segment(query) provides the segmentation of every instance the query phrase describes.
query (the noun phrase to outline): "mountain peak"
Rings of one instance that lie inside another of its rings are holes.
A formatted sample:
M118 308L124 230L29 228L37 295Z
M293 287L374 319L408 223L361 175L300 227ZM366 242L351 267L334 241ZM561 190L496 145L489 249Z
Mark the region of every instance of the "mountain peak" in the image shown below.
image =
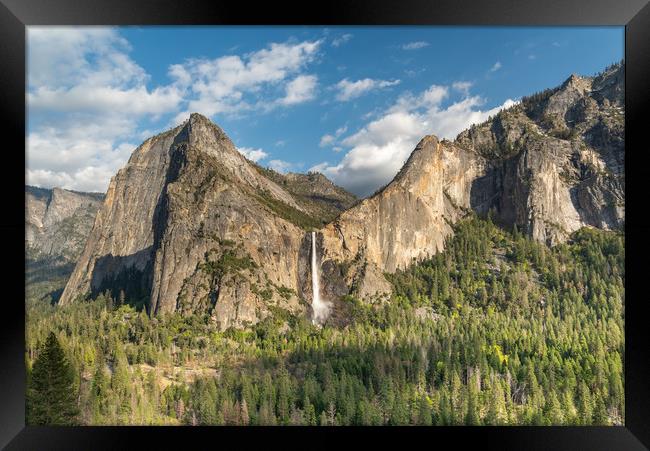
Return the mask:
M573 89L582 92L589 91L591 87L592 78L588 77L582 77L574 73L569 76L561 86L561 89Z
M418 170L427 166L427 162L431 161L437 148L438 148L439 140L437 136L431 134L423 137L416 146L403 166L390 184L389 186L408 177L408 174L414 170Z
M214 122L207 117L199 113L195 112L194 112L189 115L188 123L193 125L195 124L216 125Z
M199 113L194 112L190 114L189 119L183 123L183 128L179 134L180 135L186 134L190 144L193 144L194 138L199 138L202 134L204 139L212 139L216 138L218 140L229 139L223 129L207 117Z
M198 119L209 120L206 116L200 113L196 112L191 112L190 115L189 119L191 120L194 119Z

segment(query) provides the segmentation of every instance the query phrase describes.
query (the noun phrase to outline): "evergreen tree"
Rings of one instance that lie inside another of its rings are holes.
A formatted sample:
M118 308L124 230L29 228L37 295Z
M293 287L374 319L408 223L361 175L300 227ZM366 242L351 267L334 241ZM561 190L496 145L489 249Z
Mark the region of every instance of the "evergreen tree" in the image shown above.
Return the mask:
M50 331L69 337L64 344L71 368L76 368L70 393L79 396L80 422L94 424L335 424L339 425L432 424L624 424L624 237L612 232L585 230L575 233L570 241L550 248L521 235L517 237L475 217L458 222L443 252L387 276L395 289L388 302L369 305L347 295L342 302L351 308L344 327L329 325L315 327L306 319L275 308L264 321L247 329L221 331L207 315L175 312L150 318L129 304L110 310L105 297L58 307L27 302L28 419L32 417L32 366L39 357L36 344L45 343ZM197 371L176 370L188 360ZM219 367L218 376L200 374ZM83 374L91 374L91 380L84 383Z
M250 419L249 415L248 406L245 398L241 401L240 408L240 420L242 425L247 425L250 423Z
M78 414L77 399L77 393L74 386L74 370L68 361L62 348L53 332L50 333L33 365L28 392L28 425L71 425L76 424Z

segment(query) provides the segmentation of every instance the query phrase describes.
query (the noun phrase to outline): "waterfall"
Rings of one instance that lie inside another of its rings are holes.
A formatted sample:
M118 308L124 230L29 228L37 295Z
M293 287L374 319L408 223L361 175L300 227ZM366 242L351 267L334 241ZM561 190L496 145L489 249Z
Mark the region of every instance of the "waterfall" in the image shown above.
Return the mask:
M329 313L329 305L320 298L320 289L318 265L318 261L316 253L316 234L312 230L311 235L311 259L312 281L312 291L313 295L312 302L313 317L312 322L315 324L324 322Z

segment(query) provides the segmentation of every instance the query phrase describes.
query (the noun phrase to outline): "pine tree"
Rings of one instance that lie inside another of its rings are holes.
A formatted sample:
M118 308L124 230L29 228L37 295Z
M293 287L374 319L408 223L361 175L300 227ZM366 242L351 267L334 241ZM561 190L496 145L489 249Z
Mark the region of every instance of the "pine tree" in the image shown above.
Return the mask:
M78 410L76 396L77 392L74 387L74 370L68 361L62 348L53 332L50 332L49 336L33 366L28 392L28 424L33 425L72 425L77 422Z
M312 426L317 424L315 408L307 396L303 402L304 408L304 420L306 425Z
M495 378L493 385L490 391L490 396L488 406L488 411L486 421L487 424L492 425L498 425L502 424L506 421L507 411L503 388L499 379Z
M324 411L322 411L320 416L319 425L322 426L327 426L329 425L326 412Z
M475 426L480 424L480 420L478 412L477 393L473 383L470 383L468 388L467 401L467 409L465 417L465 425Z
M93 423L101 423L103 418L107 413L107 402L109 395L109 382L104 372L104 368L105 364L103 358L100 358L91 382L90 397L93 419Z
M426 395L420 397L419 401L418 412L418 424L424 426L430 426L432 423L432 412L431 407Z
M248 425L250 422L250 418L248 408L248 406L245 398L243 398L241 403L240 406L240 420L242 425Z

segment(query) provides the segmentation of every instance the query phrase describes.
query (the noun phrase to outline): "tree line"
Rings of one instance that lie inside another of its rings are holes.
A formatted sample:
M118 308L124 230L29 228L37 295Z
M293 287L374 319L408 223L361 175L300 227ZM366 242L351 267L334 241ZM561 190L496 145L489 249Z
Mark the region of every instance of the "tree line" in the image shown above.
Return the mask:
M68 366L66 391L75 395L61 398L70 405L70 421L88 424L367 425L623 424L624 420L624 239L621 234L582 228L566 243L551 248L529 239L516 230L504 231L489 220L473 216L457 224L443 252L387 277L395 289L390 301L374 307L348 295L340 301L351 312L349 325L320 327L280 309L250 329L218 331L207 315L167 314L152 318L106 293L91 301L56 308L39 301L28 301L26 357L30 390L28 418L29 424L68 422L38 414L51 397L44 396L42 363L52 337L59 343Z

